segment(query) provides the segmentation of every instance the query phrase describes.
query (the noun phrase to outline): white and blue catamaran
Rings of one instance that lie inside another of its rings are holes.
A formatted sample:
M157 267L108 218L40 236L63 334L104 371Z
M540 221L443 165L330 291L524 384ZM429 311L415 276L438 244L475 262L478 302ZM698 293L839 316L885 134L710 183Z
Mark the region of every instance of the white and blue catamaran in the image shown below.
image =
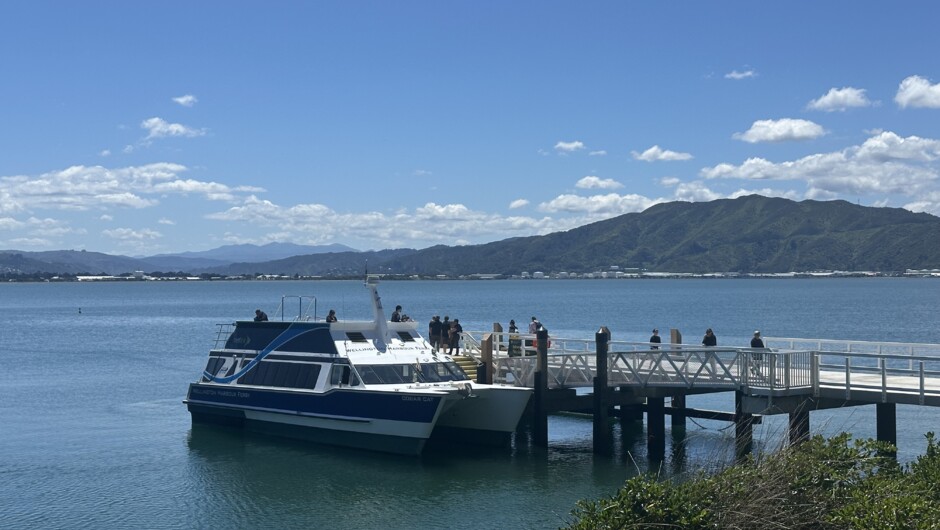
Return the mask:
M479 384L471 380L450 356L434 351L429 342L419 335L416 321L387 322L377 290L377 281L370 277L365 284L372 296L373 320L328 322L301 314L294 321L240 321L225 326L232 329L221 347L211 349L205 371L197 382L191 383L185 402L194 422L221 423L274 434L310 440L321 443L404 454L420 454L431 436L474 443L507 444L527 405L532 390L520 387Z

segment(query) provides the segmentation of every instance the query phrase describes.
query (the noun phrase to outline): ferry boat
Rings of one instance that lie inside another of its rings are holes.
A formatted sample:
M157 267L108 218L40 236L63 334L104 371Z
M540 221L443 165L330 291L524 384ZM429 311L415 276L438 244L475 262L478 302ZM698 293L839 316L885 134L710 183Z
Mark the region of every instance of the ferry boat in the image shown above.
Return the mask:
M373 320L327 322L304 313L291 320L283 320L284 302L282 298L280 321L242 321L220 325L219 339L199 380L190 384L185 402L194 422L217 423L327 444L418 456L431 438L492 445L507 444L526 407L532 391L522 387L480 384L470 379L451 356L438 352L418 333L418 321L387 322L374 276L364 282L371 295Z

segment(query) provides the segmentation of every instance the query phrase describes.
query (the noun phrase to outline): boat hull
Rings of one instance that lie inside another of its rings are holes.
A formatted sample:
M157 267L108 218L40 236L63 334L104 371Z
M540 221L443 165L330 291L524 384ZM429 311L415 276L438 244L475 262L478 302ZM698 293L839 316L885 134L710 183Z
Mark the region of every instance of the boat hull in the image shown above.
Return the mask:
M532 393L531 389L507 386L490 386L474 385L470 396L448 404L440 416L435 427L434 438L442 438L480 445L508 445L512 433L517 429L519 421L527 406Z
M299 392L192 383L186 402L194 422L223 424L263 433L312 441L319 443L402 454L420 454L433 430L447 397L447 393L432 393L356 390L335 390L325 393Z

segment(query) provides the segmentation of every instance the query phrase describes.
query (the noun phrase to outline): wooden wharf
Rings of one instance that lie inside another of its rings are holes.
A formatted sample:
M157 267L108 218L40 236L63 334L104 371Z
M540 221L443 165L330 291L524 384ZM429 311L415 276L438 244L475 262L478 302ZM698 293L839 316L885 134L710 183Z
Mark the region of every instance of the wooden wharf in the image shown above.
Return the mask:
M687 417L729 421L735 424L735 451L739 459L752 451L753 427L765 415L788 414L788 440L793 445L810 436L810 411L875 404L877 440L897 444L896 404L940 407L940 344L850 341L764 337L764 349L692 346L683 344L680 330L670 329L669 344L611 341L608 328L598 329L593 340L548 337L544 330L535 335L507 334L495 323L493 333L464 332L464 352L477 360L479 381L530 387L535 389L530 411L534 445L548 447L548 415L565 411L588 412L593 416L593 452L611 454L610 417L619 416L621 422L641 421L645 413L649 458L661 461L665 456L666 414L671 416L672 429L684 429ZM692 409L685 405L688 395L734 391L734 412Z

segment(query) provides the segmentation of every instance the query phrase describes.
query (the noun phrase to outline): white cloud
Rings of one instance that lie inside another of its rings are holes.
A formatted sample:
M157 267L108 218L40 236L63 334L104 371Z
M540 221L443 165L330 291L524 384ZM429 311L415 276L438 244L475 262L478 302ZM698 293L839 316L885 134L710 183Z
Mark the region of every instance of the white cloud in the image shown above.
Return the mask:
M595 150L597 151L592 151L587 154L590 156L606 156L608 151L604 150Z
M431 176L432 172L427 170L419 169L418 169L413 172L413 176L421 177L426 176Z
M160 233L149 229L135 230L128 228L117 228L119 229L107 230L102 231L102 234L110 238L123 241L134 241L151 240L163 237Z
M438 243L453 245L457 240L502 239L508 237L545 233L570 228L566 222L548 218L538 219L521 216L505 216L472 210L461 204L445 204L428 203L412 210L403 209L392 214L377 212L340 213L320 204L303 204L287 207L251 196L240 205L206 216L213 220L248 223L255 227L272 228L283 234L290 234L292 240L314 244L359 239L373 242L384 248L394 248L410 245L417 241L433 244Z
M672 187L677 185L682 181L676 177L662 177L659 181L662 186L668 187Z
M16 238L8 240L8 246L17 247L30 247L47 248L53 245L53 242L49 240L40 238Z
M920 212L929 213L936 216L940 216L940 191L934 191L917 198L920 199L907 203L902 207L906 209L915 212Z
M158 220L158 224L169 225L176 225L176 223L172 220L166 218L162 218Z
M529 201L525 199L517 199L513 201L512 201L509 206L510 209L517 209L522 208L530 204L530 201Z
M827 133L820 125L808 120L786 118L778 120L759 120L754 122L749 130L743 133L735 133L732 137L749 143L768 142L778 142L814 139Z
M733 71L724 75L725 78L728 79L738 80L756 77L757 73L753 70L748 70L741 72L734 70Z
M691 154L668 150L664 150L657 145L655 145L640 153L634 151L630 151L634 159L650 162L657 161L677 161L688 160L694 158Z
M225 185L213 182L204 182L191 179L177 179L169 182L158 183L153 186L153 191L157 193L177 193L183 195L193 193L202 195L211 200L231 201L235 199L232 189Z
M577 181L576 186L577 188L586 189L615 189L623 187L622 184L612 179L601 179L595 176L586 176Z
M931 84L929 80L919 76L915 75L906 78L900 84L897 92L895 98L896 103L902 108L912 107L931 108L940 108L940 84Z
M198 100L195 95L188 94L186 95L172 98L172 102L173 101L182 106L187 107L192 107Z
M111 155L111 151L107 149L105 149L99 152L99 156L103 157L107 157Z
M223 184L180 178L180 174L188 170L185 166L172 163L154 163L148 165L119 168L108 168L101 166L75 166L33 177L23 176L12 176L0 177L0 213L39 209L64 210L84 210L113 207L146 208L158 204L157 195L200 195L210 200L236 201L242 194L255 192L261 188L248 186L233 189Z
M636 194L622 195L611 193L603 195L596 195L587 197L570 194L564 194L539 205L539 210L554 213L562 212L612 216L641 211L657 202Z
M796 160L776 163L757 157L747 159L740 166L726 163L702 169L700 173L705 179L730 178L756 180L784 180L805 181L808 187L806 196L812 198L832 198L847 194L853 196L866 193L879 195L894 194L911 197L918 197L933 188L940 177L940 170L936 163L940 158L940 140L925 139L915 136L901 137L892 132L883 132L866 140L862 145L850 147L838 152L813 154Z
M64 221L50 218L39 219L31 216L26 222L29 227L28 234L31 236L39 236L44 238L53 237L59 237L69 234L85 234L88 232L83 228L72 228L69 224Z
M585 145L579 141L574 141L570 142L558 141L554 147L555 150L561 153L572 153L584 149Z
M106 222L109 222L113 220L113 216L106 214L102 214L98 219Z
M720 194L713 191L707 187L700 181L694 181L692 182L681 183L676 186L674 195L677 200L693 202L705 202L722 198L724 197Z
M871 101L867 98L865 89L860 89L849 87L844 87L840 89L836 88L832 88L824 95L809 102L807 108L811 110L817 110L829 112L838 111L844 111L849 108L871 106Z
M140 126L149 132L144 141L148 140L169 137L196 137L206 135L205 129L196 129L177 123L170 123L158 117L154 117L143 121Z
M0 230L11 230L18 229L24 226L24 223L15 219L11 217L0 218Z

